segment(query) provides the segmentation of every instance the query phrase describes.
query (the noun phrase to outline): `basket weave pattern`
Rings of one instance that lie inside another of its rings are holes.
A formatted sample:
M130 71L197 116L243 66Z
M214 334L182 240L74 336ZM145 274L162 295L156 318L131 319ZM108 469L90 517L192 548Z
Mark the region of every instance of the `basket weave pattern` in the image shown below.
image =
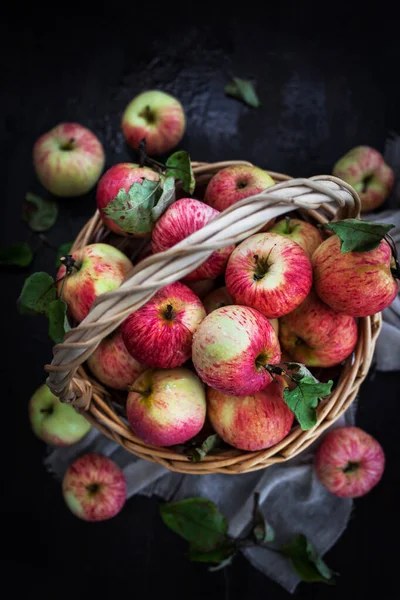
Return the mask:
M66 335L63 343L55 346L52 364L46 366L49 376L47 382L52 391L63 401L71 403L101 432L137 456L163 465L173 471L195 474L220 473L234 474L256 470L288 460L306 448L349 407L355 398L368 371L381 325L381 314L359 319L359 338L354 355L346 360L337 385L332 394L318 405L318 423L310 431L303 431L297 426L278 444L266 450L251 452L228 449L206 456L200 463L191 463L186 456L178 453L172 448L162 448L148 445L134 435L124 416L123 402L118 394L106 389L88 373L83 364L96 348L100 341L120 325L125 318L144 304L162 287L179 280L200 265L215 250L243 240L256 232L271 219L294 210L311 222L322 223L335 219L358 218L361 203L355 191L341 180L330 176L320 176L309 179L292 179L285 175L269 172L277 184L255 196L245 199L226 210L201 229L167 251L148 257L135 266L121 287L98 297L85 320ZM94 216L84 227L75 241L72 252L92 242L107 241L108 234L97 211ZM214 174L223 168L236 164L250 165L243 161L230 161L216 164L193 163L197 186L205 185ZM120 237L118 244L121 250L130 238Z

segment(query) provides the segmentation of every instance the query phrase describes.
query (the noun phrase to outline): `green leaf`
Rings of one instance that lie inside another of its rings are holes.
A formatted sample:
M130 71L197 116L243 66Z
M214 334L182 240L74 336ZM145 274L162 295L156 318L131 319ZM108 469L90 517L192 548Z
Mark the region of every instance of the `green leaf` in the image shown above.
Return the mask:
M152 218L155 223L166 210L175 200L175 181L173 177L168 177L162 182L163 189L162 193L156 205L152 210Z
M221 446L222 442L221 438L216 434L212 434L205 439L199 446L192 447L186 450L185 453L192 462L198 462L202 460L209 452Z
M195 180L189 155L184 151L178 151L171 155L166 162L167 169L165 172L165 177L173 177L182 181L182 186L185 192L192 194L195 188L196 183Z
M61 265L61 261L59 260L69 254L73 244L73 242L66 242L62 244L58 247L57 253L56 262L56 266L58 269Z
M128 192L123 187L119 190L116 196L103 210L107 217L109 218L125 232L133 234L146 234L151 232L154 224L152 215L152 211L159 198L160 182L143 179L142 183L138 182L133 183Z
M264 516L259 507L259 494L257 491L254 496L253 518L252 531L256 544L263 544L268 543L273 541L275 537L275 533L273 529L270 525L266 523Z
M287 387L284 391L284 399L289 408L295 415L300 425L301 429L306 430L311 429L317 422L317 414L316 409L319 399L329 395L333 384L332 379L326 383L316 382L314 377L305 376L299 381L294 389L290 390Z
M25 202L23 208L23 219L27 222L30 229L36 232L44 232L51 228L57 220L58 210L57 204L51 200L46 200L32 193L27 193L25 197Z
M299 381L305 377L311 378L317 383L319 383L318 379L314 377L314 376L307 368L304 364L292 362L284 363L287 367L287 370L296 372L291 373L291 377L297 381Z
M161 516L164 522L169 528L189 542L192 548L206 552L208 552L224 545L227 539L226 535L228 527L227 520L219 511L214 503L206 499L199 497L195 497L173 503L163 504L160 507Z
M355 219L347 219L337 222L328 223L324 226L335 232L338 236L341 242L341 250L343 253L354 252L365 252L370 251L378 247L381 241L385 236L395 225L391 224L369 222Z
M235 548L233 544L226 544L228 545L206 552L204 552L196 548L191 546L189 549L189 559L193 562L199 562L214 563L218 564L221 569L231 563L236 553ZM214 568L211 570L215 570Z
M56 299L50 303L47 311L47 315L49 320L49 335L52 340L56 343L60 343L64 340L65 334L69 329L69 326L66 315L67 309L67 304L61 299Z
M313 545L307 539L304 535L299 535L294 537L291 541L280 548L279 552L290 560L294 569L301 579L306 582L323 582L329 584L335 584L335 573L330 569L319 555Z
M224 90L226 95L231 96L245 103L251 107L255 108L259 108L262 104L259 99L257 95L253 85L250 81L234 77L232 81L225 86Z
M37 272L28 277L25 282L19 299L19 311L23 314L36 315L43 314L47 314L50 305L56 298L56 290L53 279L51 276L44 272Z
M0 249L0 265L5 266L13 266L26 267L32 262L33 258L33 254L29 244L25 242L11 244L9 247Z

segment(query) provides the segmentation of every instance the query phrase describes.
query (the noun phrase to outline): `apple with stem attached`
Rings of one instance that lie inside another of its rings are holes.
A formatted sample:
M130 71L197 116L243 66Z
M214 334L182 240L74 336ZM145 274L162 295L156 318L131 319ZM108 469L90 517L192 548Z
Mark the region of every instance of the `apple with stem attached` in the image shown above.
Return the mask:
M95 453L82 455L70 465L65 474L62 486L64 500L73 514L83 520L92 522L107 520L117 515L125 504L127 492L125 476L120 468L109 458L103 455Z
M204 226L220 213L216 210L198 200L189 198L183 198L173 203L165 212L156 223L152 231L152 243L153 253L161 252L170 248ZM234 244L215 251L211 255L204 263L183 278L183 281L195 281L205 279L214 279L223 273L228 259L234 248Z
M358 336L357 325L354 318L334 311L330 307L320 300L315 292L311 292L299 307L280 319L280 333L279 337L282 347L286 349L294 361L305 364L306 366L331 367L340 363L352 353L356 345Z
M257 310L243 306L232 305L219 308L210 313L202 322L194 335L192 351L192 360L197 372L202 380L210 386L227 394L238 395L249 395L259 391L267 386L273 380L268 369L269 364L279 363L281 354L278 339L270 322Z
M391 269L395 267L395 263L390 246L385 240L381 241L378 247L372 250L363 252L341 252L341 240L337 235L333 235L322 243L314 253L312 259L315 289L320 298L334 310L355 317L365 317L379 312L390 305L398 293L398 284L393 275Z
M223 169L213 176L206 189L204 201L213 208L221 212L239 201L243 199L259 193L275 184L274 179L265 171L252 165L236 165Z
M367 212L378 208L385 200L391 192L394 182L394 172L384 161L383 157L376 149L366 146L359 146L352 149L337 162L333 168L333 174L348 183L356 190L360 197L362 212Z
M284 236L299 244L306 253L310 260L314 251L322 243L323 238L319 230L312 224L302 220L288 217L287 217L277 222L267 230L270 232L279 234Z
M142 140L146 138L146 151L151 155L164 153L175 147L181 140L184 134L186 124L184 111L180 102L172 96L162 91L152 90L141 93L132 100L125 109L122 119L122 130L127 142L132 148L137 149Z
M137 164L133 163L119 163L110 168L106 172L101 178L97 187L96 196L97 207L103 222L109 229L121 235L128 235L123 229L105 214L104 210L112 200L114 200L120 190L124 189L127 193L134 183L138 183L142 184L144 179L157 182L160 178L158 173L148 167L141 167ZM135 234L130 234L136 237L143 237L143 236Z
M36 142L33 149L33 162L36 173L42 185L54 195L62 197L73 197L85 194L94 187L99 178L104 167L105 157L103 147L98 138L88 129L76 123L62 123L41 136Z
M50 390L45 383L37 389L29 401L29 417L32 429L36 436L48 444L59 447L69 446L79 441L88 433L91 428L90 424L82 415L78 414L70 404L62 403Z
M292 311L305 299L309 292L312 284L312 271L311 264L304 250L295 242L275 233L260 233L249 237L234 250L229 259L225 275L226 288L236 303L257 309L268 318L278 318Z
M358 427L342 427L329 432L324 438L316 453L315 462L315 467L317 475L322 484L332 493L340 497L349 498L354 498L362 496L369 492L380 480L384 471L385 457L381 446L373 437Z
M121 330L117 329L104 339L100 343L96 349L88 359L87 363L94 376L103 384L113 389L120 390L126 390L141 373L145 371L148 367L141 364L132 357L128 351L123 341Z
M241 396L230 395L211 388L207 388L207 396L208 414L212 427L225 442L238 449L250 451L255 451L268 448L280 442L289 432L293 424L294 416L283 399L283 392L287 385L282 377L276 377L266 388L251 395Z
M199 325L206 315L203 305L197 296L186 286L178 282L166 286L159 290L146 304L130 315L122 324L121 329L124 342L130 354L138 361L151 367L164 368L173 368L181 365L191 357L193 335Z
M86 317L93 303L98 296L108 291L118 288L124 280L126 276L133 267L131 261L120 251L111 245L100 243L95 243L82 248L64 258L64 262L58 271L56 279L57 283L58 295L67 303L69 311L73 318L80 322ZM68 274L66 263L70 272Z
M200 432L205 422L206 412L205 386L196 374L185 368L178 367L173 369L148 370L140 376L131 386L126 408L127 417L134 434L147 443L158 446L170 446L183 443L195 436Z

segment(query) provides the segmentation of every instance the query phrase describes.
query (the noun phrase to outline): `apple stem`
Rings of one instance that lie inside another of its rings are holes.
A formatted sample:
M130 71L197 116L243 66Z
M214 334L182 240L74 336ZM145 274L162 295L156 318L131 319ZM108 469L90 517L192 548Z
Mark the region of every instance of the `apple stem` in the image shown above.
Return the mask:
M285 219L285 233L288 234L290 233L290 224L291 218L288 216L286 216Z
M173 306L170 304L168 304L166 308L165 314L165 318L170 321L173 315Z
M131 392L136 393L142 396L144 396L146 397L150 395L150 390L140 390L131 386L128 386L128 391Z

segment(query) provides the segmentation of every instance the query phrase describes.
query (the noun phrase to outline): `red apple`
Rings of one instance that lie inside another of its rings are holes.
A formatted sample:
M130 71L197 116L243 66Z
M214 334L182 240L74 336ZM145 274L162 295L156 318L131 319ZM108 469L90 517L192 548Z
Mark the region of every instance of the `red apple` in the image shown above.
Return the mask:
M192 349L192 337L197 328L206 315L203 305L197 296L186 286L178 282L166 286L160 290L143 306L127 318L122 324L121 329L124 342L131 355L142 364L160 368L172 368L181 365L191 357Z
M257 167L246 165L236 165L224 169L218 172L210 181L206 189L204 201L213 208L221 212L239 201L250 196L257 194L269 187L273 186L275 182L267 172Z
M119 163L110 168L102 177L99 182L96 193L96 197L97 207L104 224L110 229L115 232L122 235L128 234L123 230L103 212L108 205L117 195L120 189L124 189L128 191L134 183L142 183L144 179L155 181L159 181L159 174L147 167L139 167L139 165L132 163ZM135 234L137 238L142 236Z
M73 197L85 194L93 188L99 178L104 167L105 157L103 147L98 138L88 129L76 123L61 123L40 137L36 142L33 149L33 162L36 173L42 185L54 195L62 197Z
M185 129L185 114L181 104L175 97L160 91L153 90L144 92L134 98L125 109L122 120L122 128L126 141L132 148L137 149L142 139L146 138L146 150L150 155L164 153L175 147L182 139Z
M182 368L149 370L142 374L133 384L127 402L127 417L134 434L147 443L158 446L170 446L184 443L199 433L204 425L206 414L206 402L204 385L196 375L188 369Z
M226 394L208 387L207 396L208 414L212 427L225 442L238 449L252 451L266 449L278 443L286 437L292 427L294 416L283 399L283 390L287 387L282 378L277 378L264 389L254 394L240 397Z
M322 484L332 493L340 497L353 498L362 496L369 492L380 480L384 471L385 457L381 446L373 437L358 427L342 427L329 432L323 440L317 451L315 461L315 467L317 475Z
M233 299L228 292L226 287L222 287L214 290L205 297L203 303L207 313L208 314L215 310L224 306L233 305L234 303Z
M268 320L256 310L242 306L233 305L219 308L210 313L202 322L196 332L193 339L192 357L193 363L201 379L210 386L231 395L249 395L259 391L267 386L272 379L267 367L268 363L275 364L280 362L280 346L275 332Z
M303 249L309 258L311 258L316 248L322 243L323 239L319 230L313 224L297 219L292 219L288 217L275 223L275 224L267 230L272 233L276 233L284 236L299 244Z
M394 182L394 174L391 168L385 163L382 155L376 149L366 146L359 146L352 149L335 164L333 168L333 174L347 182L358 192L361 202L361 208L362 212L367 212L377 208L382 204L391 192Z
M124 475L120 468L109 458L100 454L92 453L81 456L70 465L63 479L63 496L68 507L74 515L85 521L102 521L112 518L120 512L126 501L126 483Z
M384 239L376 249L365 252L355 252L343 253L340 248L341 244L337 235L333 235L322 243L315 251L312 258L315 288L320 298L334 310L355 317L363 317L377 313L391 304L398 292L398 284L392 275L391 268L395 266L390 247Z
M236 303L252 307L258 310L268 318L277 318L289 313L304 301L310 290L312 282L312 271L311 264L304 251L298 244L280 235L273 233L259 233L248 238L235 249L229 259L225 275L226 287Z
M153 253L161 252L170 248L204 226L212 219L220 213L197 199L184 198L175 202L170 206L156 223L152 232L152 243ZM228 259L235 246L232 245L225 248L213 252L209 258L199 267L186 276L182 281L195 281L203 279L214 279L223 273Z
M346 315L337 313L319 299L315 292L311 292L301 305L292 312L280 319L280 333L279 337L281 344L290 354L294 361L302 363L308 366L330 367L339 364L352 353L356 345L358 336L356 322L354 318Z
M133 268L131 261L121 252L113 246L101 243L95 243L82 248L71 255L75 263L70 275L66 276L66 267L62 264L56 276L58 293L68 305L68 309L73 318L80 322L86 317L93 303L98 296L108 291L118 288L124 280L129 271Z
M122 338L121 330L117 329L101 342L94 352L87 361L87 363L93 375L103 384L113 389L120 390L125 390L136 380L139 375L147 369L147 366L141 364L132 357L126 348Z

